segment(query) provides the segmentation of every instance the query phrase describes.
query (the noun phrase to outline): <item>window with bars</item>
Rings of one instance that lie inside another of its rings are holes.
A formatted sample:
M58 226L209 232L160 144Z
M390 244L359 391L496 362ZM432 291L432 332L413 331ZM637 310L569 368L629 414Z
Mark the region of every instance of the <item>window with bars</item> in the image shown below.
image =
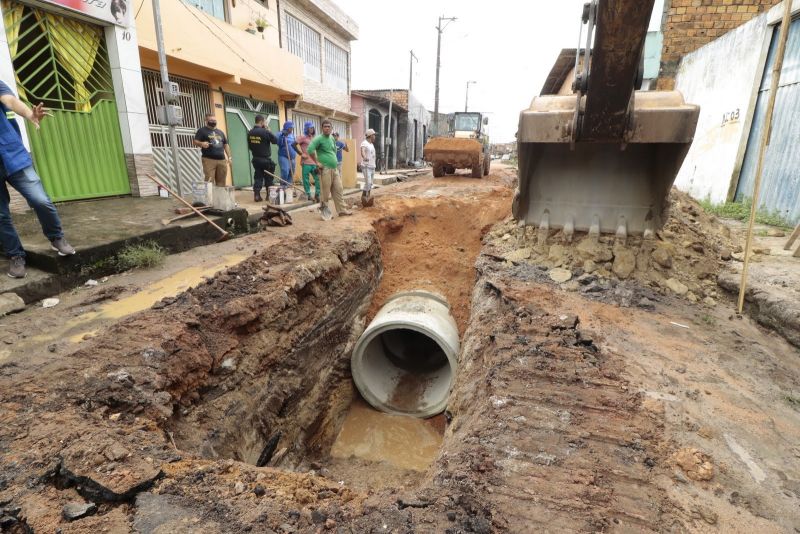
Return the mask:
M42 103L50 109L88 112L101 100L114 100L113 85L104 35L100 27L32 8L23 4L5 1L3 7L9 50L11 54L20 98L34 104Z
M224 0L186 0L187 3L203 11L214 17L224 21L226 20Z
M326 74L325 81L328 86L338 89L344 92L348 92L348 52L325 38L325 72Z
M319 33L290 14L286 13L286 27L287 47L290 52L304 60L304 73L307 78L321 82L321 37Z

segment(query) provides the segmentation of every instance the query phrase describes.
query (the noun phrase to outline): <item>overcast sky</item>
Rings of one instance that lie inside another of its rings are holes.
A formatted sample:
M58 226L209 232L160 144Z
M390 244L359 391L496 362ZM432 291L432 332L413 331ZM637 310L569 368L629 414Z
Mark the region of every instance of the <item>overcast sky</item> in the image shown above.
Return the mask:
M382 2L375 0L334 0L359 26L360 40L352 42L352 89L409 88L409 50L413 49L419 61L414 64L413 91L430 112L434 109L437 21L440 15L458 18L446 27L442 37L440 85L440 112L464 111L466 81L474 80L469 92L469 110L490 113L489 132L493 142L514 141L520 111L528 107L532 98L538 94L561 48L576 48L580 16L584 0L504 0L482 1L408 0L404 2ZM659 28L663 1L656 0L651 28Z

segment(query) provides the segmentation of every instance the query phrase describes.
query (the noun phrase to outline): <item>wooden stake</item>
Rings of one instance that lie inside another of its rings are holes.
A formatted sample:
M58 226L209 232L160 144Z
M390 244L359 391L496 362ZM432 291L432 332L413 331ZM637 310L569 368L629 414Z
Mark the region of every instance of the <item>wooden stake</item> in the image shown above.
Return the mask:
M772 130L773 113L779 84L792 15L792 0L784 0L784 12L779 35L779 46L772 71L771 86L766 112L764 128L762 134L754 186L751 210L744 255L744 261L738 303L738 314L742 313L744 304L748 270L751 250L754 224L759 203L759 196L765 153L770 141Z
M792 233L789 239L784 247L784 250L791 250L794 243L800 236L800 224L798 224Z

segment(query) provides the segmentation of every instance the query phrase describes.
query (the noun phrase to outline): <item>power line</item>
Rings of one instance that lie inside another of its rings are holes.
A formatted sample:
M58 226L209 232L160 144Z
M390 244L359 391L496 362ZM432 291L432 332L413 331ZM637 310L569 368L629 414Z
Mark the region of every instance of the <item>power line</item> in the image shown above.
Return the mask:
M204 23L202 19L187 5L183 2L178 2L182 5L208 30L216 37L219 42L220 42L246 64L274 84L277 83L274 79L266 74L257 67L248 61L233 48L231 47L229 43L224 40L218 35L215 34L213 29ZM211 20L212 23L220 32L225 33L223 29L217 26L215 22Z

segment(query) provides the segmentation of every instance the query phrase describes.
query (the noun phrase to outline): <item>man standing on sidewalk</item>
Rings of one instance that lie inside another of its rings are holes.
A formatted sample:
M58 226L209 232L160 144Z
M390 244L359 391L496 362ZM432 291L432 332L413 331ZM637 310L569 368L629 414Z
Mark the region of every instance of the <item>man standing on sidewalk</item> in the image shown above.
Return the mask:
M300 151L293 133L293 121L286 121L281 132L278 136L278 149L279 163L281 171L281 185L287 187L291 187L293 183L294 179L296 156Z
M363 206L367 206L372 204L371 195L371 190L373 185L374 173L376 166L376 152L374 146L376 132L372 129L368 129L365 133L367 138L361 143L360 147L362 167L362 172L364 179L364 185L362 191L361 201Z
M73 255L75 250L65 239L56 208L44 190L40 179L33 167L30 155L23 144L19 132L7 117L6 112L12 111L30 121L38 129L41 121L48 113L41 103L31 109L14 95L12 91L4 82L0 81L0 101L2 105L0 123L0 243L10 260L8 275L14 278L22 278L26 277L25 262L25 252L13 224L10 213L10 197L7 186L11 186L21 194L36 213L45 236L50 240L51 246L60 256Z
M316 137L307 148L309 156L317 156L319 163L318 167L322 177L322 190L321 207L324 211L332 195L338 216L347 216L353 214L344 206L343 195L343 187L338 171L338 163L336 157L336 147L332 132L332 123L327 119L322 121L322 135Z
M255 202L260 202L263 200L260 193L266 179L267 187L273 183L273 176L265 174L265 170L274 175L276 165L271 158L271 144L277 144L278 140L266 125L265 117L261 115L256 115L255 120L255 126L248 133L248 147L252 154L252 163L254 170L254 182L253 189Z
M232 161L230 149L225 134L217 128L217 119L213 113L206 113L206 125L198 129L193 140L194 145L201 148L201 158L205 182L212 182L219 187L224 187L227 182L228 163Z
M297 143L301 150L302 178L303 186L307 199L313 199L318 202L320 199L320 181L318 168L319 164L316 158L308 153L308 148L314 138L316 132L312 121L307 121L304 125L304 135L297 138ZM311 197L311 190L310 177L314 178L315 195Z

